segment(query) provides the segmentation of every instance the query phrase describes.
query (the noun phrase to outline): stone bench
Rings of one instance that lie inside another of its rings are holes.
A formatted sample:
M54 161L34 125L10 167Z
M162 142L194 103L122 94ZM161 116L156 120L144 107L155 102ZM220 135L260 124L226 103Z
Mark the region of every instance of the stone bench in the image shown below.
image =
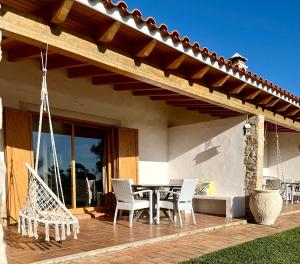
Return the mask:
M222 214L225 212L226 218L232 218L233 216L232 210L233 204L233 197L231 196L219 196L201 195L194 195L193 198L193 203L194 211L197 212L207 213ZM222 202L224 208L220 210L220 205L218 206L215 205L215 207L211 206L204 208L204 207L197 203L197 201L201 201L204 200ZM211 209L207 211L207 208Z

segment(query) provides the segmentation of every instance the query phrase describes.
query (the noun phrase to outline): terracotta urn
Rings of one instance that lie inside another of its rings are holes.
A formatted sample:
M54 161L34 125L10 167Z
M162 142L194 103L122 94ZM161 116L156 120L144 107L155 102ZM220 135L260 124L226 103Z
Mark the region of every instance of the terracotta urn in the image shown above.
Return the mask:
M255 189L250 197L249 206L250 204L250 209L255 219L255 220L258 224L267 225L273 225L275 222L281 211L283 202L279 190L272 190L256 189L256 191Z

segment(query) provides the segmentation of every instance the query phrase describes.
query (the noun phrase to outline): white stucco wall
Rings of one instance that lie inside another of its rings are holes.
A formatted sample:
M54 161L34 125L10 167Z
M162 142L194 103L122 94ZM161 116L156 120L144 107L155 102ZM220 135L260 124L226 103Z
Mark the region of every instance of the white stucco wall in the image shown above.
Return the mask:
M50 103L52 110L52 114L102 123L118 125L126 127L139 129L139 178L141 183L151 183L157 181L157 177L163 182L168 182L167 165L168 111L168 106L161 102L153 102L147 97L134 97L128 92L115 92L111 86L93 86L89 78L79 79L68 79L65 70L48 71L48 86ZM16 108L22 108L26 110L37 110L40 102L40 87L41 77L38 63L31 61L14 63L10 63L4 60L0 64L0 95L2 96L4 106Z
M285 180L300 180L300 133L294 132L296 133L290 132L279 132L279 142L282 164L282 168ZM277 168L277 158L276 133L272 132L268 132L267 143L265 149L267 149L267 153L265 161L265 168L268 168L265 170L269 175L268 176L278 177ZM278 178L281 178L280 174Z
M238 215L244 215L244 178L245 174L244 161L244 157L245 139L243 135L243 131L244 117L235 117L231 118L217 120L194 124L169 128L169 145L168 158L169 162L168 167L170 178L197 178L201 181L214 181L214 185L215 195L228 196L232 196L236 197L237 211L233 214Z

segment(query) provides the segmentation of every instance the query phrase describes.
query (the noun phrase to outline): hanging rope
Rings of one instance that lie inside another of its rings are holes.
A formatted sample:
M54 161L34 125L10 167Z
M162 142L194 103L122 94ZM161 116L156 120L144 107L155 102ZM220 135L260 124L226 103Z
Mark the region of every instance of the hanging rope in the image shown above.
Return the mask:
M59 199L65 204L64 198L61 181L59 166L57 156L56 147L55 143L53 130L49 105L47 85L47 73L48 51L48 43L46 46L45 58L43 55L43 52L41 51L42 76L41 102L40 108L39 119L39 126L38 131L37 146L35 164L35 171L38 172L39 157L40 149L40 143L42 131L42 127L43 117L44 112L48 113L50 136L52 152L53 164L54 175L56 186L56 193Z

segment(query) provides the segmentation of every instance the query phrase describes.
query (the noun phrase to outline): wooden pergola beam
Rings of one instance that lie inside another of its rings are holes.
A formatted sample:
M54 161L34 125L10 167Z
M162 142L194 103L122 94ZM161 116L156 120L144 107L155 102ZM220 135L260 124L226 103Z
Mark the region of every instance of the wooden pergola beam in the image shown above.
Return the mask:
M191 79L199 79L203 78L206 73L210 70L210 66L203 66L205 67L201 67L201 68L196 70L191 76Z
M119 75L107 75L105 76L97 77L93 77L92 80L92 84L97 85L106 85L111 84L111 85L123 83L139 83L139 81L135 80L136 79L129 78L125 76Z
M246 83L242 83L244 84L241 84L237 86L229 87L227 91L229 92L227 93L231 95L238 94L249 84Z
M187 55L183 54L179 56L170 62L165 68L169 70L173 70L178 69L183 62L185 60L186 56Z
M230 75L227 75L223 77L216 81L211 84L211 87L216 88L222 87L227 81L230 77Z
M187 79L171 74L166 77L165 70L156 67L145 63L137 64L134 58L128 56L128 54L122 54L107 47L102 49L92 38L79 36L63 31L58 35L53 33L50 28L45 25L44 20L29 14L1 5L0 28L5 36L14 38L22 42L40 47L44 47L47 42L52 51L77 60L118 73L161 88L173 91L180 94L184 98L192 98L218 105L228 109L241 112L245 114L263 115L268 122L274 120L274 115L273 111L261 108L250 102L245 102L238 98L232 97L228 98L226 94L216 91L211 92L210 88L197 83L192 83ZM300 122L294 120L290 118L285 117L281 114L276 114L275 117L278 124L295 130L300 131Z
M135 55L136 57L143 58L148 57L154 49L158 42L156 41L158 40L153 39L150 41L137 51Z
M66 20L69 13L74 3L74 0L64 0L60 1L59 5L57 5L53 8L51 17L50 17L49 21L54 24L61 24Z
M86 65L88 66L84 66L76 67L68 69L68 77L71 78L80 78L87 77L100 76L113 75L116 73L113 73L104 69L99 68L91 65Z
M249 93L242 98L245 100L252 100L256 98L261 92L261 90L256 90L254 91Z
M115 37L121 26L121 23L118 21L114 21L113 23L99 33L97 38L98 42L103 43L108 43L112 41Z
M182 99L183 100L187 99L187 97L183 95L177 94L173 94L175 95L164 95L150 96L150 99L154 101L165 101L180 100Z

